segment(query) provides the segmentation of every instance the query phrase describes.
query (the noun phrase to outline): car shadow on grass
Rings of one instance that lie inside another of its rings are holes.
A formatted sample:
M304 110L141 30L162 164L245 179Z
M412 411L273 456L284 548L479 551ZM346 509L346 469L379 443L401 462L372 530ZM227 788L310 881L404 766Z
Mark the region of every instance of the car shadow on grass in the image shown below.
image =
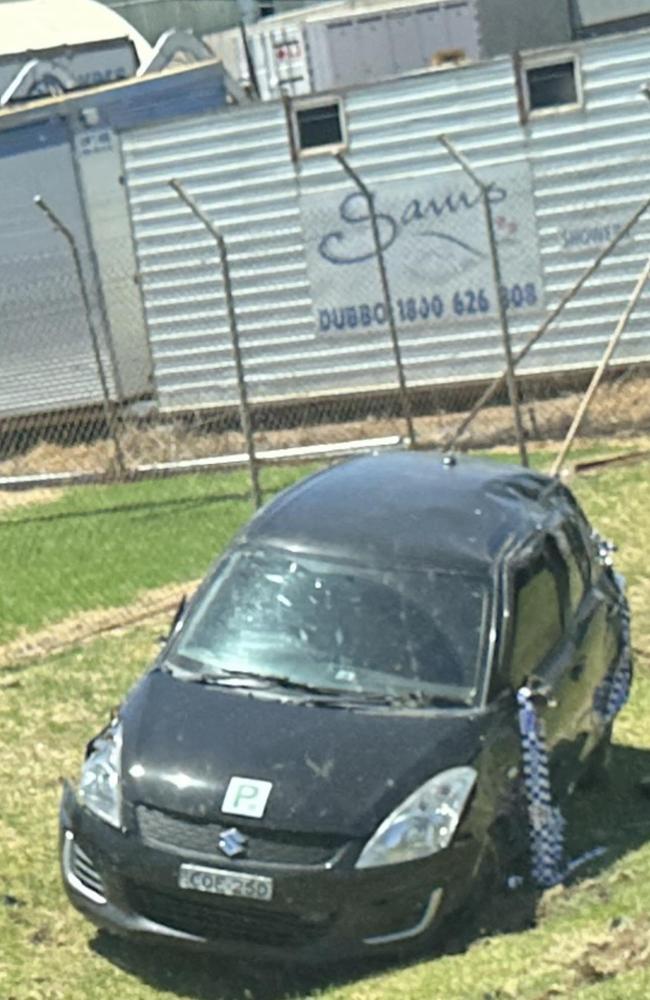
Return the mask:
M302 996L397 967L397 961L348 962L304 968L294 964L289 950L284 964L258 963L253 944L249 961L229 960L198 952L186 952L181 949L137 944L99 932L91 943L92 949L107 960L157 990L166 991L199 1000L277 1000L290 996ZM576 793L564 812L567 823L567 853L572 859L597 847L605 848L604 853L575 870L568 884L579 886L580 880L597 878L618 859L650 839L650 750L614 745L607 777ZM410 961L432 960L443 954L463 953L478 937L520 932L535 925L541 891L525 886L514 891L500 888L490 894L488 902L475 912L456 916L441 937L439 950L423 953Z

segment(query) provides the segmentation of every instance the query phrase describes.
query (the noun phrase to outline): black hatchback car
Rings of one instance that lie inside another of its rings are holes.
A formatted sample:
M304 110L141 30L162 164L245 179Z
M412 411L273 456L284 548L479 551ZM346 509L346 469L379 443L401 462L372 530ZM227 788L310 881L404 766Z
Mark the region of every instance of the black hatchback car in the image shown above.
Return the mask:
M629 684L626 604L609 556L565 485L516 466L423 452L393 452L358 458L317 473L281 494L252 518L180 613L155 664L132 689L108 726L89 743L79 783L65 786L60 814L62 878L72 903L100 927L130 936L220 949L233 954L313 960L389 951L429 942L446 915L476 901L490 873L502 869L512 842L531 839L533 850L557 850L547 821L609 739L612 717Z

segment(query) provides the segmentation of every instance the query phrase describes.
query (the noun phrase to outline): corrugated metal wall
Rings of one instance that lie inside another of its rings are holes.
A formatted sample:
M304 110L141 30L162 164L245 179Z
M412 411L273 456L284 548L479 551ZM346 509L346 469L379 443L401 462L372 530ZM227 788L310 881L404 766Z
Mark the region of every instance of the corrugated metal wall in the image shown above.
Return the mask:
M172 176L182 182L221 229L227 241L247 373L253 396L293 392L292 367L304 346L315 341L294 170L286 137L284 111L280 105L266 105L135 132L123 138L123 151L157 390L163 408L222 404L235 399L234 368L215 242L167 184Z
M452 3L434 3L383 10L346 10L339 18L305 23L303 30L309 52L313 90L319 91L373 81L430 66L437 53L460 49L468 59L477 60L480 55L479 27L473 0L456 0Z
M135 268L130 223L130 206L126 203L117 137L119 129L143 127L143 123L173 122L176 130L184 117L221 108L226 101L223 73L215 62L80 92L2 111L0 120L0 416L56 412L78 406L96 405L102 401L102 393L79 281L67 241L34 205L34 197L40 194L74 235L81 260L93 323L100 342L104 371L112 397L138 398L151 392L151 362L140 294L134 282Z
M102 394L79 282L67 243L34 204L33 197L39 193L64 220L77 239L86 272L87 289L94 311L93 320L103 348L104 370L112 387L112 371L98 307L98 292L89 263L89 250L67 129L63 122L53 119L0 132L0 347L2 363L0 378L0 416L36 413L101 402Z
M246 370L253 400L324 395L396 385L386 328L318 332L308 264L308 241L313 238L309 206L328 194L337 199L352 186L331 156L306 157L295 166L291 159L284 108L276 102L125 133L123 140L124 161L159 400L164 409L219 405L235 400L234 373L216 252L210 237L168 186L170 177L178 178L222 229L229 245ZM647 76L643 62L650 34L580 43L587 109L549 115L521 126L513 65L508 57L451 71L423 73L345 93L350 161L371 187L422 183L434 177L460 177L437 140L441 132L451 137L481 175L493 178L517 164L532 173L538 234L525 249L534 273L541 255L545 288L540 290L540 305L552 306L648 192L644 138L650 126L650 106L637 95ZM558 371L593 365L632 287L648 246L648 220L628 239L550 335L528 356L528 369ZM401 337L410 384L481 379L502 370L499 334L491 319L479 316L456 322L453 317L429 328L402 326ZM617 356L619 360L650 358L646 299ZM540 321L541 309L510 313L516 344Z
M439 175L472 190L437 138L442 133L453 139L479 172L494 177L502 167L525 159L524 139L520 130L511 61L504 59L456 71L424 74L370 88L351 90L346 97L350 162L371 189L384 190L391 185L417 185ZM467 379L499 371L501 364L500 336L496 325L479 315L459 323L452 318L418 332L405 325L400 337L409 384ZM325 338L323 354L329 357L339 384L356 376L359 385L395 385L395 370L387 331L371 333L362 328ZM299 177L304 202L325 192L352 190L351 184L336 162L322 156L304 160ZM394 265L397 247L385 254L389 278ZM436 282L436 260L432 255L430 269L432 289Z
M545 281L550 301L556 301L580 274L614 232L650 194L650 105L639 93L640 86L648 80L650 33L642 33L596 40L569 47L580 55L585 108L532 119L526 128L534 180L534 195ZM598 273L564 314L561 321L531 354L526 367L540 369L561 362L562 367L580 366L596 359L619 316L650 251L650 214L646 214L617 251L604 262ZM646 293L641 300L615 357L618 361L650 358L650 298Z
M213 242L168 186L169 178L178 177L222 229L230 247L235 294L247 374L253 399L291 397L394 385L394 367L386 330L349 332L335 338L317 333L305 255L305 236L299 200L326 191L350 190L350 182L330 156L303 161L296 170L290 156L284 109L278 104L267 105L125 134L123 152L158 393L162 408L220 404L235 399L234 375L221 285ZM497 165L525 157L509 60L504 60L462 72L431 74L348 93L346 101L350 139L350 159L369 183L411 180L449 171L449 158L435 138L442 130L456 137L470 154L480 151L476 166ZM404 348L412 382L481 375L499 368L497 331L478 320L463 329L404 336Z

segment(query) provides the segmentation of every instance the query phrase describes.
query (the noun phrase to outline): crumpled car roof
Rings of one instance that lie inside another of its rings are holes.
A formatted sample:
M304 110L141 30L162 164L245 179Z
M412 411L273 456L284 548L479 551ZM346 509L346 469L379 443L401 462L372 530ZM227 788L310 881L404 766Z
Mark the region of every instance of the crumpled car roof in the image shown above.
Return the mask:
M490 572L496 558L507 543L526 540L539 527L549 509L545 498L555 481L544 475L517 466L463 456L446 457L437 452L390 451L353 459L315 474L284 491L250 522L240 541L274 546L291 552L347 559L367 565L387 566L420 564L457 572Z

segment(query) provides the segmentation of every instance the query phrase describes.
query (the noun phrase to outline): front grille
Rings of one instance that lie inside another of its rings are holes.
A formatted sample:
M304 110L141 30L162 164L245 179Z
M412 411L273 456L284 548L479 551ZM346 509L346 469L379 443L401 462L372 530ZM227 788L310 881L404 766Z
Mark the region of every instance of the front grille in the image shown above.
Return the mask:
M307 944L315 941L325 933L333 920L333 915L318 915L310 918L279 911L266 904L256 904L250 900L234 903L217 898L205 901L194 898L185 898L181 895L161 892L147 887L131 884L128 888L129 904L135 911L149 919L166 926L207 939L237 940L274 946Z
M239 827L248 839L245 860L265 863L307 866L324 864L333 859L347 841L340 837L289 833L258 829L248 829ZM144 806L137 806L136 813L139 831L143 841L154 846L158 845L201 854L213 859L223 857L218 849L219 837L228 827L218 823L192 820Z
M99 896L105 897L105 889L101 878L97 872L91 859L81 848L75 840L71 847L70 865L72 873L81 884Z

